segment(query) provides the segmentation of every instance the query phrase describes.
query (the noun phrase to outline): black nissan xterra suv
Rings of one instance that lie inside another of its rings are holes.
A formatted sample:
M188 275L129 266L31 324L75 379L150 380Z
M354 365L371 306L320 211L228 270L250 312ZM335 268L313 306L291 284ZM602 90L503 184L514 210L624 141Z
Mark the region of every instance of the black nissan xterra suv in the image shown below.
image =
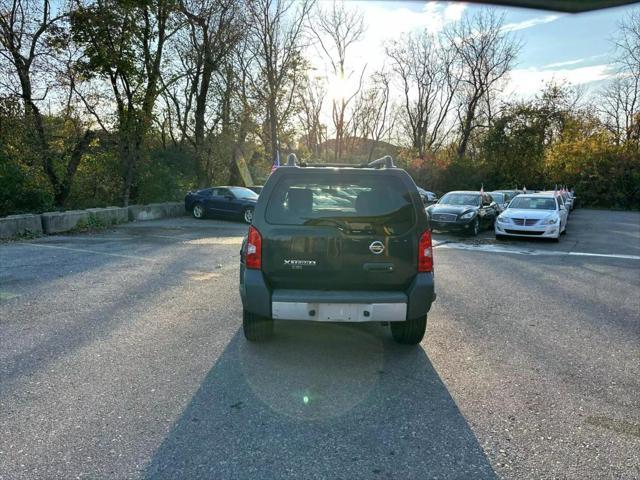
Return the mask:
M343 322L389 322L393 339L402 344L418 344L424 336L428 311L435 298L431 234L427 216L415 183L405 171L394 166L391 157L385 157L363 166L297 164L295 155L290 155L286 165L277 169L266 182L256 205L252 224L241 249L240 290L243 306L243 331L249 341L265 340L273 333L273 319Z

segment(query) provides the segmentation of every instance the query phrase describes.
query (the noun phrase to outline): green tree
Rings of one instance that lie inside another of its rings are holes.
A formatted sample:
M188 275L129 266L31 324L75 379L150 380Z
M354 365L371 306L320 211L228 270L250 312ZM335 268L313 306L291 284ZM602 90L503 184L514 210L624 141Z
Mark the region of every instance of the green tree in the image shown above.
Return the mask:
M559 183L572 185L577 190L582 205L640 209L640 157L636 146L630 142L626 145L619 145L617 137L598 119L589 115L574 115L567 119L560 138L545 152L545 173L547 177Z
M46 82L42 81L45 75L51 77L56 71L59 51L67 44L68 35L65 12L53 9L50 1L30 2L19 0L1 0L0 5L0 59L10 79L15 79L16 89L8 92L7 98L20 98L23 104L24 119L15 118L30 134L20 151L14 152L19 157L28 155L26 150L31 149L39 161L53 193L54 202L58 206L64 205L70 193L73 180L83 155L91 144L95 134L90 128L84 128L72 108L68 105L57 118L45 115L40 106L55 85L55 79L48 78ZM69 94L62 91L62 96ZM63 136L65 141L58 141Z
M164 48L167 40L176 30L177 26L171 23L178 6L176 0L98 0L85 4L77 2L71 15L73 40L84 50L84 55L76 66L86 80L102 79L108 82L116 109L118 148L122 165L123 183L123 205L129 204L137 168L144 154L146 138L152 124L155 102L161 92L160 79Z
M482 139L482 164L483 180L495 187L518 185L536 185L543 187L551 181L545 176L544 161L546 149L556 141L562 137L565 125L569 118L578 112L576 105L576 92L568 87L551 83L544 88L540 95L531 100L508 105L493 123Z

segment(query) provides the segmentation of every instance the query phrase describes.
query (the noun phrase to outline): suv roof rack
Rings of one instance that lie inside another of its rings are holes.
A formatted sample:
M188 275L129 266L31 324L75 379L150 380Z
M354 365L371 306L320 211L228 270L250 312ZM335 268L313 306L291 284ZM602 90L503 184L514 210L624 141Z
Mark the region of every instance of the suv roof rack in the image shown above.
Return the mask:
M295 154L292 153L288 155L286 166L315 167L352 168L396 168L396 167L391 156L387 155L378 159L368 162L357 164L333 163L308 163L303 161L299 163Z

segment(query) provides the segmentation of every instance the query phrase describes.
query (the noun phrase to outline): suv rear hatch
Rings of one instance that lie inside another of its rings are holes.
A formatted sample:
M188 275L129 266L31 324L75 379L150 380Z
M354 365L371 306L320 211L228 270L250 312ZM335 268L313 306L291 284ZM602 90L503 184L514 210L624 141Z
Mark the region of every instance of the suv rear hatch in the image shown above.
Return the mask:
M271 191L265 211L263 235L263 259L262 270L271 288L323 290L390 290L406 288L416 275L419 232L416 219L417 195L412 195L410 178L378 171L346 170L333 171L326 169L281 176Z

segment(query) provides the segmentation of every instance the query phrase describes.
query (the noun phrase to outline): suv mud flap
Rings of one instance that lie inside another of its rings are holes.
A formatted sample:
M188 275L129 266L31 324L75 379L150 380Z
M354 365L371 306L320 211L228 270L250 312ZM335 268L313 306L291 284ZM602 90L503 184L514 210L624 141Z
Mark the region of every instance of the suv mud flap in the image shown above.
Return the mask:
M417 274L407 291L408 302L407 315L407 319L417 319L427 314L436 296L434 290L434 278L433 273L420 273Z
M244 278L244 282L241 282L240 289L240 293L244 309L254 314L265 317L271 318L271 292L264 279L262 271L259 270L245 269L242 264L241 279Z

